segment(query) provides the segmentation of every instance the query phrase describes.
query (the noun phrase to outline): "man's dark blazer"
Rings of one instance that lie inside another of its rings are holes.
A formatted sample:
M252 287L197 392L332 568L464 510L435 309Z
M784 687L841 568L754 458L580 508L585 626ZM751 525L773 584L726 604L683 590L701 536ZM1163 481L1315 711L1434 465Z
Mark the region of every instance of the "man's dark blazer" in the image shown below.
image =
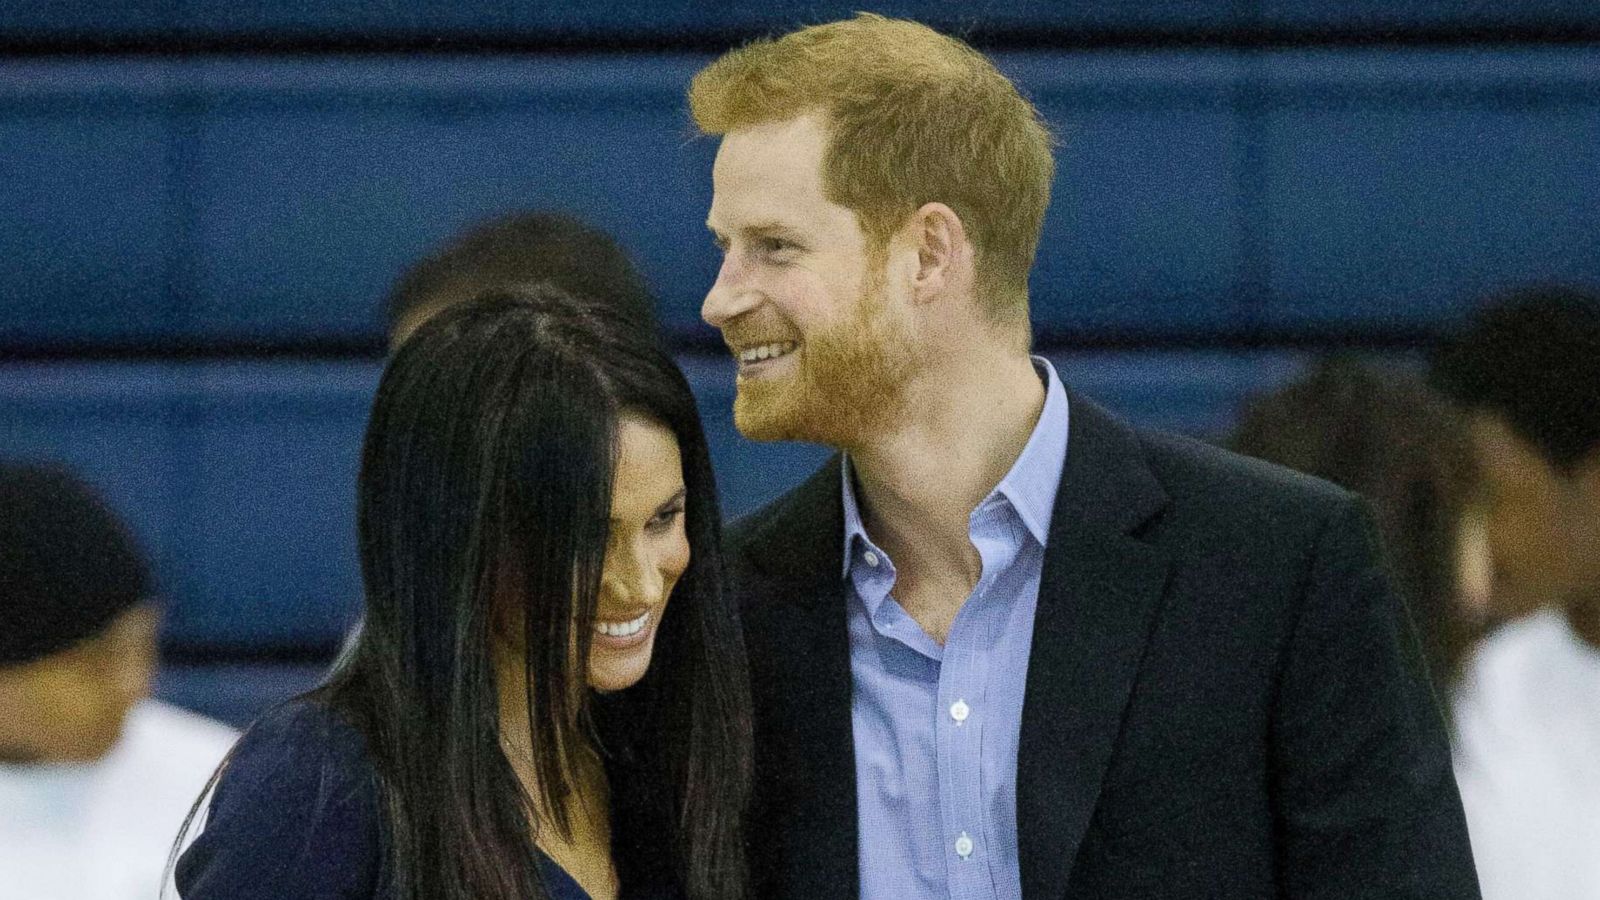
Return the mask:
M1416 638L1383 570L1365 506L1331 485L1175 436L1136 430L1073 394L1068 453L1049 530L1022 715L1017 777L1020 866L1024 900L1067 898L1473 898L1478 890L1442 720L1413 654ZM757 897L838 900L858 896L858 839L839 463L837 456L803 485L729 529L729 567L744 610L755 705L756 787L749 841Z

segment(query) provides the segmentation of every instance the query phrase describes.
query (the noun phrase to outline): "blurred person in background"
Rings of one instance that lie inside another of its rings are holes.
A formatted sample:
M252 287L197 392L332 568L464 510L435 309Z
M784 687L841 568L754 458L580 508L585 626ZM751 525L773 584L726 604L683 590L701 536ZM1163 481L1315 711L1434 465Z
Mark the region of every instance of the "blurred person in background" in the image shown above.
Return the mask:
M653 332L657 329L654 302L643 279L627 253L611 236L569 214L537 211L513 213L472 226L408 268L394 284L385 303L391 349L396 347L430 316L443 309L493 290L548 282L568 292L612 305L632 322Z
M394 353L379 385L366 435L358 488L360 554L366 593L365 628L328 683L256 721L218 775L203 830L176 867L176 886L184 900L309 900L333 897L403 900L611 900L615 897L738 900L745 895L742 818L749 787L750 718L743 646L731 600L722 589L719 516L709 457L690 387L657 340L611 303L578 298L543 283L452 306L429 319Z
M1485 530L1493 562L1496 594L1509 598L1511 608L1530 611L1488 637L1467 672L1456 702L1457 770L1485 898L1544 900L1600 897L1600 296L1550 286L1522 291L1493 302L1438 354L1432 373L1434 382L1468 412L1474 453L1486 489Z
M1250 401L1228 444L1233 450L1323 478L1369 499L1400 590L1410 604L1437 699L1447 704L1483 625L1490 589L1482 530L1471 525L1474 478L1464 419L1419 378L1401 371L1373 366L1346 355L1321 360L1306 376L1271 394Z
M127 528L84 482L55 466L0 462L0 896L25 900L147 900L156 896L171 844L196 794L237 737L229 727L148 698L156 661L159 612L152 598L152 575Z

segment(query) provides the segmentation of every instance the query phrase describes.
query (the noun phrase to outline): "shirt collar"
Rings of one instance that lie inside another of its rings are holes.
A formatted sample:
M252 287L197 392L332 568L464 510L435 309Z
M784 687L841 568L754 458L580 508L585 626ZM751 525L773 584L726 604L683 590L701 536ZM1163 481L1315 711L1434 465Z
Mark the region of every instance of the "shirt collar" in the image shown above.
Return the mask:
M1051 363L1043 357L1032 356L1035 369L1046 382L1045 403L1034 429L1015 463L984 503L1002 495L1010 504L1031 535L1042 547L1045 543L1068 447L1070 410L1064 387ZM843 576L848 576L858 541L872 546L862 520L854 487L850 457L845 453L841 464L844 520Z
M1046 382L1046 399L1038 421L1023 450L1010 470L997 486L994 493L1005 497L1033 537L1041 546L1045 545L1067 451L1069 430L1069 406L1064 387L1050 362L1042 357L1034 356L1033 362Z
M842 457L842 495L845 527L844 532L843 577L848 577L853 558L854 549L858 541L870 544L870 539L866 533L854 489L852 467L848 453Z

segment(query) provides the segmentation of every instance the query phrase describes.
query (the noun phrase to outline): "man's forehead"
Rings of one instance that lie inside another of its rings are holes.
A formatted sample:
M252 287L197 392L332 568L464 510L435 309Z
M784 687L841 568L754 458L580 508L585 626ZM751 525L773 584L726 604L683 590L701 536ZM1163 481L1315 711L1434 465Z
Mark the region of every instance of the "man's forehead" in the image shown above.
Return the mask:
M802 176L800 180L813 180L819 175L826 146L826 134L813 118L803 117L776 123L768 123L732 131L723 137L713 167L713 181L760 180L777 176Z
M807 179L777 167L769 170L743 173L741 177L718 179L714 182L712 203L707 220L707 226L717 233L795 230L803 230L807 221L826 214L828 205L815 178Z

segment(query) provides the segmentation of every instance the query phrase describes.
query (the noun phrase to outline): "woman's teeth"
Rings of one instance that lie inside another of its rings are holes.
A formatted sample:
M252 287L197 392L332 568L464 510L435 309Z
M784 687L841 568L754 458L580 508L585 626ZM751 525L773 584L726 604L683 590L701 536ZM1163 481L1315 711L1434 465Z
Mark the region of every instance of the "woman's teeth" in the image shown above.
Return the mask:
M797 343L792 342L778 342L761 345L744 350L739 355L740 362L747 364L784 356L793 351Z
M605 635L617 637L627 637L636 634L644 628L648 622L651 613L647 611L635 619L624 622L617 622L597 621L594 626L597 632Z

